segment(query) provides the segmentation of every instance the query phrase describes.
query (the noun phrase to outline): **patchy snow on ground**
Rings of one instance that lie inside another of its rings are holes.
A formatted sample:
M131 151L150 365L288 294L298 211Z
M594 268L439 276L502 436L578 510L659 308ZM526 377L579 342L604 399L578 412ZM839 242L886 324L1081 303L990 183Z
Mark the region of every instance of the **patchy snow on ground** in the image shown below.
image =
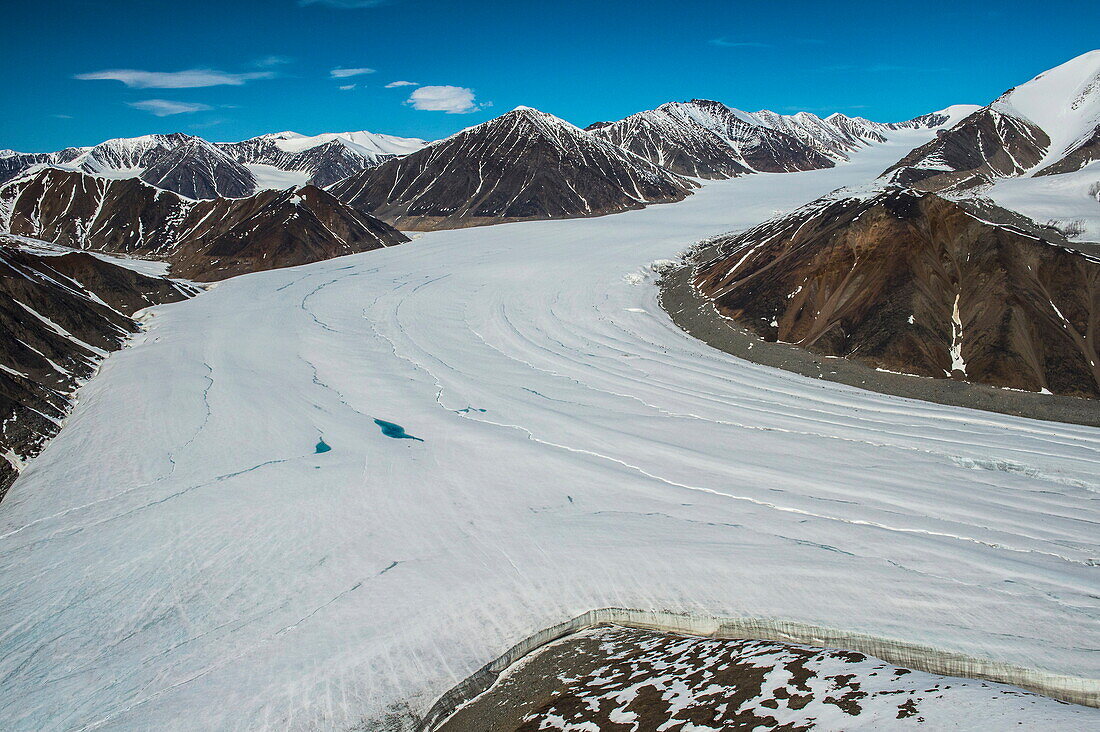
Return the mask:
M683 636L619 627L603 627L585 631L540 649L504 672L491 689L470 704L499 724L524 732L542 730L616 729L615 722L631 725L623 729L655 729L698 732L745 729L802 731L908 729L1006 729L1012 727L1079 730L1095 723L1094 709L1066 704L1006 685L911 671L856 652L821 649L756 640L729 640ZM465 710L442 731L473 729L470 710ZM520 711L516 701L533 705Z
M109 729L384 728L384 723L425 711L439 695L522 638L592 608L609 606L788 619L893 638L1070 675L1100 677L1097 545L1100 430L915 402L806 378L738 360L686 336L658 308L655 289L623 279L707 236L749 226L838 187L871 179L932 132L907 132L830 170L754 176L706 185L683 202L594 219L534 222L430 233L400 247L232 279L189 301L159 308L133 346L108 357L59 435L28 467L0 506L0 716L6 730Z

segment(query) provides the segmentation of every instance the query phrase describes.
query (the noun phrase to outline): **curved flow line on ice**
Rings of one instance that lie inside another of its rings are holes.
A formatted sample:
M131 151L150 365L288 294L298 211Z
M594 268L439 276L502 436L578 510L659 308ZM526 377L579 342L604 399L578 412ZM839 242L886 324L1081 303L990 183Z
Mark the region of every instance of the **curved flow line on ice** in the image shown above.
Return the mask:
M489 419L476 417L471 413L449 408L442 403L443 384L428 367L399 352L394 341L379 331L371 324L372 331L389 343L395 356L402 359L432 379L436 386L435 402L440 408L478 422L521 431L533 442L573 453L584 454L620 465L653 480L678 488L706 493L749 503L774 510L857 526L865 526L893 532L944 538L1019 553L1047 556L1069 563L1084 566L1095 566L1090 563L1046 551L1016 547L965 536L925 529L897 527L862 519L848 519L777 504L759 499L728 493L714 489L680 483L648 472L640 467L614 457L581 448L576 448L538 438L528 429L520 425L497 422ZM399 320L399 310L404 300L400 300L393 310L393 316ZM440 364L457 373L463 373L436 358ZM370 319L364 314L364 318L370 323ZM400 328L401 332L408 333L404 328ZM486 343L491 348L498 349Z
M1078 447L1089 449L1094 445L1100 449L1100 440L1079 431L1075 434L1065 435L1035 427L1025 421L997 421L981 412L956 415L940 410L922 418L937 420L939 429L964 434L972 440L974 436L972 429L975 425L1011 429L1032 439L1060 447L1068 447L1064 441L1071 440ZM862 423L888 428L897 436L926 441L938 441L953 444L959 441L919 433L897 431L901 428L920 430L921 425L892 423L862 413L867 412L885 415L911 416L911 409L893 405L882 399L874 399L871 392L851 387L857 393L869 396L857 417L858 423L844 424L813 418L826 424L836 424L849 429L876 429ZM682 352L687 357L684 362L667 363L656 361L667 366L674 366L678 372L686 371L712 379L731 381L726 375L696 368L693 362L703 358L728 372L729 356L709 347L702 350ZM769 385L767 390L793 401L805 401L809 398L822 405L845 407L837 398L827 399L828 391L807 395L791 390L781 390ZM693 343L702 343L680 329L665 314L665 318L652 320L667 332L675 333L678 338ZM627 329L615 318L604 318L610 325L636 339L646 342L667 354L668 350L660 347L640 333ZM724 405L741 407L745 405L726 401L718 394L697 391L685 392L680 388L679 392L714 401ZM1047 479L1068 485L1095 490L1096 486L1085 482L1046 473ZM807 377L776 369L760 366L778 376L788 376L792 386ZM745 398L769 409L768 414L774 414L776 404L746 394ZM1067 457L1031 449L1013 448L1014 451L1047 457ZM918 400L898 397L916 407L934 408L940 406ZM809 414L784 411L777 414L794 419L806 420ZM732 381L743 388L758 390L763 387L748 381ZM818 409L811 412L839 416L850 416L840 411L835 412ZM986 443L980 445L967 441L976 447L996 448L1000 445ZM983 439L991 440L994 436L982 434ZM665 386L674 387L674 383L662 382ZM1016 464L1023 468L1032 468L1024 464ZM954 458L959 456L942 453Z
M600 393L634 400L659 413L673 418L697 420L710 424L717 424L754 431L774 432L846 442L880 448L914 452L948 460L960 468L979 469L1008 473L1017 473L1061 485L1095 491L1100 487L1075 479L1048 473L1036 467L1004 459L988 459L994 466L982 465L982 460L917 446L874 441L870 439L796 430L787 427L756 425L706 417L692 413L673 412L648 402L638 396L595 386L574 376L538 366L525 359L505 353L502 349L490 343L468 323L467 328L485 345L505 358L524 365L533 370L568 381L584 389ZM559 354L526 336L508 317L501 305L500 316L518 338L533 348L555 356ZM951 444L948 438L906 434L896 433L898 437ZM779 413L785 417L794 420L818 419L812 410L808 413ZM607 378L646 383L620 374L594 369ZM849 430L876 431L873 427L857 424L844 426ZM742 408L741 404L715 399L720 405L731 408ZM577 363L588 368L594 368L590 363L567 359L569 363ZM890 423L873 420L873 424L894 428ZM837 424L821 419L821 424ZM1014 448L1015 452L1030 452ZM556 340L564 348L570 348Z

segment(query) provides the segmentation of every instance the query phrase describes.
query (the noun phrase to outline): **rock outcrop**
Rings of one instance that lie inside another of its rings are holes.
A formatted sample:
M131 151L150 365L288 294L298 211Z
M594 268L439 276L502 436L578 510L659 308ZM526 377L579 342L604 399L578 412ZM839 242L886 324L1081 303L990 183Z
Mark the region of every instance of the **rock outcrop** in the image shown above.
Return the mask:
M956 378L1004 387L1082 397L1100 398L1100 363L1095 342L1100 331L1100 261L1074 250L1058 232L989 205L984 209L913 190L890 188L873 193L847 194L842 191L792 213L720 242L715 256L697 269L695 283L702 294L712 300L718 313L738 321L766 339L794 343L818 353L855 359L878 368L936 378Z

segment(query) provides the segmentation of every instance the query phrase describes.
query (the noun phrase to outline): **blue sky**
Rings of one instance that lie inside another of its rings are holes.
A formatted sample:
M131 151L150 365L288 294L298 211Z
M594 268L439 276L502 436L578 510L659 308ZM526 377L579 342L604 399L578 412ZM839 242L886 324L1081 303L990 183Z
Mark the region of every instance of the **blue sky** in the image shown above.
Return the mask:
M40 151L154 132L184 131L220 141L289 129L308 134L359 129L436 139L526 103L582 125L693 97L712 98L748 110L843 112L892 122L956 103L986 103L1008 87L1096 46L1100 37L1100 4L1085 2L1016 3L1012 2L800 2L563 0L460 2L437 0L48 0L6 4L0 148ZM386 87L398 80L417 84Z

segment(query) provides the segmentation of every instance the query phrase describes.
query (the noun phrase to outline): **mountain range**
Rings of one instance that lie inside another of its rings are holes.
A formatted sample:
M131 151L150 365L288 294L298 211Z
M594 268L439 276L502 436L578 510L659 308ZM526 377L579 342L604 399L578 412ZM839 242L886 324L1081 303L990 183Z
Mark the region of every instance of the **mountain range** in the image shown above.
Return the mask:
M1021 390L1093 398L1100 397L1100 361L1094 341L1100 330L1100 243L1100 213L1095 206L1100 189L1100 51L1092 51L1035 77L981 108L954 110L957 122L906 155L865 189L839 191L746 232L717 240L717 251L695 269L695 285L720 314L732 318L767 340L794 343L818 353L855 359L878 368L937 378L955 378Z
M0 187L0 228L13 234L37 238L72 248L164 260L171 265L173 275L198 280L220 279L242 273L307 263L405 242L408 238L365 212L344 204L327 191L310 185L282 190L264 190L245 198L222 198L198 201L157 188L137 178L101 178L76 171L47 168Z
M1100 54L1099 50L1084 54L1007 91L990 104L976 110L936 139L914 150L886 172L892 182L928 190L941 190L952 187L970 188L991 183L994 179L1024 176L1037 177L1076 172L1100 158Z
M718 309L768 339L794 342L820 353L849 357L888 370L1085 397L1100 397L1093 338L1100 328L1099 248L1081 240L1100 235L1098 136L1100 132L1100 51L1083 55L1003 94L986 107L959 105L895 124L842 115L748 113L709 99L675 102L585 129L526 106L433 143L365 132L305 136L287 131L224 144L180 133L123 139L50 153L0 153L0 231L10 235L4 249L15 306L6 308L10 337L0 354L8 382L3 413L30 425L3 445L18 459L50 431L27 407L55 421L74 385L91 372L95 360L134 330L132 308L193 294L194 286L116 272L102 254L162 262L176 278L207 281L376 249L409 241L399 230L433 230L519 221L597 216L683 200L707 180L831 168L898 135L936 132L937 137L907 154L866 190L840 191L746 232L719 239L713 256L696 270L695 285ZM39 335L28 357L27 307L60 324L66 311L72 323ZM62 367L46 392L28 387L43 371L37 357Z
M185 133L160 134L114 139L86 148L70 148L52 153L20 153L9 150L0 151L0 183L47 166L109 178L135 178L192 199L237 198L251 195L259 190L309 184L323 186L394 157L419 149L424 144L423 140L364 132L333 133L311 136L282 131L232 143L213 143Z
M718 179L759 172L788 172L826 168L848 159L849 154L868 144L884 142L888 133L902 129L936 128L949 124L973 108L962 106L922 116L906 122L885 124L837 113L823 118L808 112L786 115L764 110L754 113L743 112L715 101L697 99L689 102L664 104L656 109L637 113L619 121L595 123L587 128L596 136L610 141L675 172L701 178Z
M502 116L435 143L409 155L357 174L331 187L335 196L405 229L424 230L537 219L601 215L657 203L682 200L696 186L694 182L547 113L522 106Z

